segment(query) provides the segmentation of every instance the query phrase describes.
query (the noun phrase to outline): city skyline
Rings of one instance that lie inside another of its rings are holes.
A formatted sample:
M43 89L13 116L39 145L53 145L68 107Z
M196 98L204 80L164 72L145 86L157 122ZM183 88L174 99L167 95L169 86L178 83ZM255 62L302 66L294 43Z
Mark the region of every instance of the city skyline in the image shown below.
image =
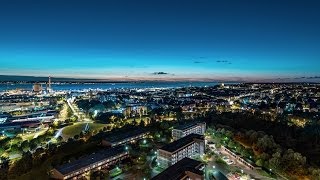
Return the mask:
M38 1L26 2L12 1L2 2L0 8L0 21L3 28L0 29L0 75L46 76L109 80L157 80L176 81L181 80L204 81L276 82L319 82L320 52L319 36L320 26L318 21L320 13L317 9L319 3L314 1L301 2L293 1L270 1L266 2L248 1L196 1L185 1L181 3L177 1L155 1L151 2L142 0L133 2L129 1L78 1L52 1L46 2Z

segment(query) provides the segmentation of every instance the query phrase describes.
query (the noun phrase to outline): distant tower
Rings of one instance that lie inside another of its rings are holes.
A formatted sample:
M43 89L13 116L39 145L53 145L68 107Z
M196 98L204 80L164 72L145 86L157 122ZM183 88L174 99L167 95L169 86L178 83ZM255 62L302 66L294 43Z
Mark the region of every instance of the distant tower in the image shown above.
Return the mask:
M49 88L47 90L49 94L52 90L51 87L51 76L49 76L48 84L47 88Z

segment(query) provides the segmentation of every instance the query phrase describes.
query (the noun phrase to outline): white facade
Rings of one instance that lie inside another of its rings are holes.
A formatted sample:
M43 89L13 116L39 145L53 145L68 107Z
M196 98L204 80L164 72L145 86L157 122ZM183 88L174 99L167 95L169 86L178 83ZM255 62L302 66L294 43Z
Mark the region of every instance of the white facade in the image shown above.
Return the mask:
M195 134L204 135L206 130L206 123L202 122L204 123L197 123L192 126L185 128L180 128L174 129L172 130L172 134L173 140L177 140L190 134Z
M184 158L188 157L190 158L194 156L199 156L204 154L205 152L205 141L200 139L194 139L193 141L182 147L173 152L171 152L161 149L158 150L157 161L158 162L160 167L166 168L178 162Z

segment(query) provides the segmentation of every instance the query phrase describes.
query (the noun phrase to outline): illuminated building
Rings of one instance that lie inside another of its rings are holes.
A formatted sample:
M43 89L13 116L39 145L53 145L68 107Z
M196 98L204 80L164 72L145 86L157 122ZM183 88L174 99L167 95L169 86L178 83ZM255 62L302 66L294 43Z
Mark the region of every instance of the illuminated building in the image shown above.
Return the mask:
M195 134L190 134L178 140L166 145L159 149L158 148L157 158L157 162L158 162L160 167L166 168L178 162L184 158L187 157L199 156L204 154L205 150L205 142L204 137L203 135Z
M195 123L191 123L183 125L177 127L172 130L172 134L173 140L177 140L188 135L193 133L195 134L204 135L204 134L206 130L206 123L202 122L193 122Z
M126 144L142 139L147 137L146 136L150 133L148 131L144 130L139 128L139 129L127 131L128 132L124 132L117 134L115 134L111 136L109 136L103 140L102 139L102 144L105 146L114 146Z
M119 146L113 148L105 149L71 162L57 167L53 169L50 171L51 177L51 178L56 179L81 179L85 173L101 169L117 163L120 161L129 157L128 150L127 152L123 146Z

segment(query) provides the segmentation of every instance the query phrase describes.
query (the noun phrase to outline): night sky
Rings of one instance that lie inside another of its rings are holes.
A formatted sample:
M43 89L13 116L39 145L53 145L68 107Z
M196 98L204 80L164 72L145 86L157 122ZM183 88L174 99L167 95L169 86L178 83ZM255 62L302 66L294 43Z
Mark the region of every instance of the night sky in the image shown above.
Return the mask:
M0 75L22 75L91 78L106 79L133 79L196 80L257 81L320 81L320 1L314 0L197 0L100 0L41 0L37 1L29 0L0 0Z

